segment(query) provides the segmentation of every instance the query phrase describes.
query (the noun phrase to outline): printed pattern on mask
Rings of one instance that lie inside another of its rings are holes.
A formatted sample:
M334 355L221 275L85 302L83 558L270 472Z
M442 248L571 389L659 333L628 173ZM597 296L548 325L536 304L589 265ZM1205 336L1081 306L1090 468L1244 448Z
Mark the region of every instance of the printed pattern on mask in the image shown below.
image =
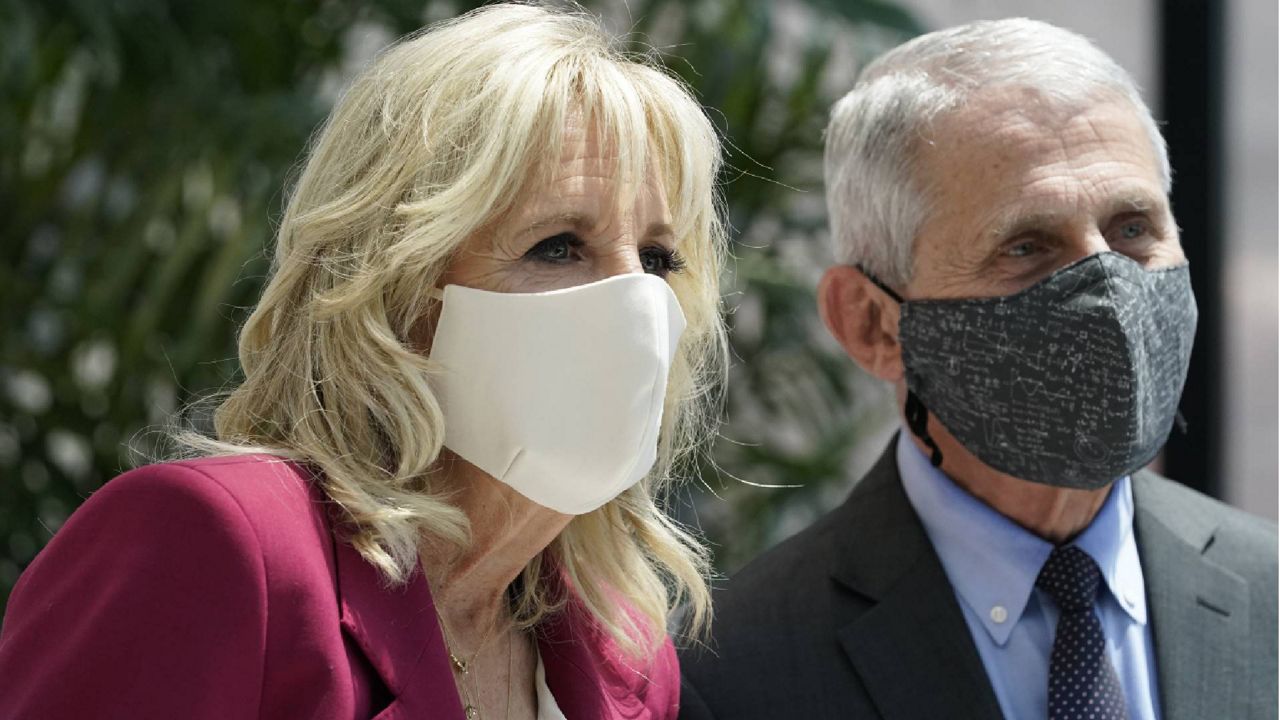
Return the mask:
M987 465L1019 478L1063 487L1095 488L1142 467L1154 457L1170 432L1186 376L1198 316L1186 266L1147 271L1133 260L1114 252L1103 252L1075 262L1029 288L1009 296L954 300L910 300L904 303L899 329L908 386L951 434Z

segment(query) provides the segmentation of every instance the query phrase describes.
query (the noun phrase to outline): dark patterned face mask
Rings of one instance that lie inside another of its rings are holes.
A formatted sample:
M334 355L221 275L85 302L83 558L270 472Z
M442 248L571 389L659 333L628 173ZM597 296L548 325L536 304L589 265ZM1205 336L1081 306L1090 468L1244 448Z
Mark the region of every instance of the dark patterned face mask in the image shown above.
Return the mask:
M1171 430L1187 373L1198 314L1186 265L1148 271L1125 255L1106 251L1070 264L1021 292L994 298L905 301L878 281L872 280L902 304L899 332L908 389L907 425L931 447L935 466L942 456L926 432L927 412L932 412L954 437L986 465L1015 477L1059 487L1095 489L1143 467L1155 457Z

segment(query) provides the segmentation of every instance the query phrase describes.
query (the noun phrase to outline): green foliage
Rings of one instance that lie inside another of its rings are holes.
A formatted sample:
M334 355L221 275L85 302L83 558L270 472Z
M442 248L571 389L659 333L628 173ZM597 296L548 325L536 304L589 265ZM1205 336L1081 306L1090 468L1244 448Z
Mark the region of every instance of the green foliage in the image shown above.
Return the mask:
M146 0L31 2L0 0L0 304L6 314L0 351L0 606L20 571L88 493L147 453L149 433L186 403L235 381L234 333L261 288L273 227L289 172L350 71L362 37L387 40L479 3L407 2L403 0L183 3ZM720 497L696 489L673 504L687 519L693 504L723 568L734 568L804 517L833 502L832 489L846 486L845 462L877 415L844 357L816 322L812 287L825 256L820 157L835 47L854 44L853 62L918 29L908 14L880 0L825 0L784 5L757 0L588 3L656 46L663 61L692 86L733 145L725 188L738 257L727 283L736 355L725 434L702 478ZM778 27L781 12L809 19L802 32L785 35ZM799 486L792 490L761 490L735 481Z

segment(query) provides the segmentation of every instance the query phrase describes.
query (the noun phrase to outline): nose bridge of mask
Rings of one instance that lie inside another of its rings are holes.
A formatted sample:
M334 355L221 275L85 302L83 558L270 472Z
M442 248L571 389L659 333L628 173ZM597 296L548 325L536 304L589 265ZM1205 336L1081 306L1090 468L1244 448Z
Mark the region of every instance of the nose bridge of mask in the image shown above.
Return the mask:
M1109 285L1110 296L1117 301L1140 292L1145 284L1144 277L1147 273L1135 260L1112 251L1095 255Z
M1113 250L1090 256L1080 263L1084 276L1095 278L1081 293L1091 299L1090 315L1096 327L1091 333L1099 337L1098 342L1105 342L1106 335L1114 341L1106 345L1114 351L1112 357L1098 355L1090 363L1101 376L1102 389L1110 396L1109 401L1131 410L1122 427L1106 435L1077 428L1076 452L1080 455L1103 465L1115 457L1124 457L1138 440L1142 428L1146 423L1144 403L1134 398L1149 386L1147 347L1148 329L1141 309L1144 305L1145 271L1137 261ZM1105 427L1104 423L1097 421L1097 427Z
M1118 331L1126 340L1129 358L1127 385L1120 394L1133 394L1130 443L1135 444L1161 442L1168 432L1164 417L1176 412L1177 399L1181 396L1181 384L1176 392L1166 398L1162 391L1169 366L1178 364L1179 360L1190 353L1182 347L1181 323L1170 322L1166 328L1162 312L1151 312L1151 308L1167 311L1184 303L1161 288L1175 287L1164 276L1168 273L1186 272L1182 266L1149 270L1131 258L1112 252L1102 261L1107 273L1108 291L1114 323Z

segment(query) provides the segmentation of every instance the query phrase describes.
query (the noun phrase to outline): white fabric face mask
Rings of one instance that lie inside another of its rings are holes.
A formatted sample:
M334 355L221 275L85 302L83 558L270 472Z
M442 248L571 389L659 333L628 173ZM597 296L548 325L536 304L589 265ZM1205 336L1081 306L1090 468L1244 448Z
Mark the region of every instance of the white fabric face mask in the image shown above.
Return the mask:
M685 320L674 293L663 279L649 274L626 274L575 287L540 293L503 293L447 285L430 355L441 371L432 379L445 416L447 448L536 503L566 514L584 514L600 507L643 478L654 464L668 376Z

